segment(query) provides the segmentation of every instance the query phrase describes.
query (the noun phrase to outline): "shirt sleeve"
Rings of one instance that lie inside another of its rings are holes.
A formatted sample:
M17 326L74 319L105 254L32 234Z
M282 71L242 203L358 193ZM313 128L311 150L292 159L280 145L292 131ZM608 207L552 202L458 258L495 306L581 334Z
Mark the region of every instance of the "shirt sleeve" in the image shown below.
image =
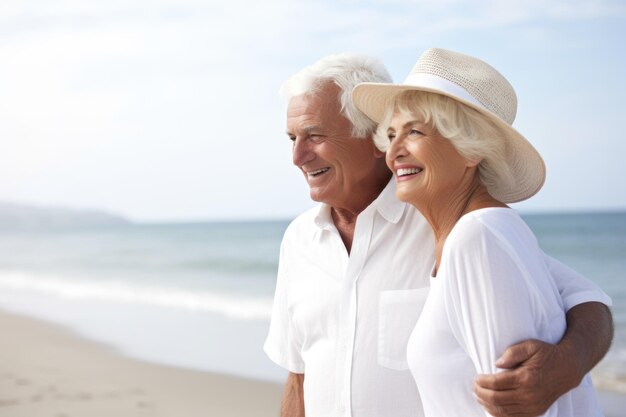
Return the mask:
M509 346L530 338L540 338L541 329L548 320L544 306L545 302L527 269L511 244L500 236L496 236L485 226L477 222L471 226L470 232L456 241L451 250L444 254L446 271L443 281L444 305L453 334L472 361L477 374L492 374L500 371L495 365L496 361ZM554 417L558 411L557 407L554 403L543 417ZM554 297L558 297L554 288L551 292ZM485 416L491 416L485 411Z
M556 284L564 304L566 311L579 304L590 302L599 302L608 306L612 306L612 299L605 293L594 283L581 275L577 272L548 255L544 254L550 272Z
M288 287L289 283L288 264L285 239L281 245L277 280L271 320L268 335L264 345L264 350L270 359L275 363L293 373L304 373L304 363L302 359L300 345L296 337L296 333L289 313L288 304Z
M496 237L484 225L474 224L470 236L464 236L457 240L451 250L444 254L446 271L441 266L444 303L450 326L455 337L472 361L478 374L499 372L494 363L510 345L531 338L538 338L542 324L547 320L539 290L533 283L524 265L508 242ZM545 416L552 416L556 411L554 405ZM557 297L556 289L552 289L553 297Z

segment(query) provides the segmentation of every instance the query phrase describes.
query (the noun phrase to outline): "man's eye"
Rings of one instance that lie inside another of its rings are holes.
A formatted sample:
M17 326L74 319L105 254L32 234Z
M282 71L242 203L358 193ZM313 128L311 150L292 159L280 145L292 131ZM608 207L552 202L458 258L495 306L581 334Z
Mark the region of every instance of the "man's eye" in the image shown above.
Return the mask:
M289 140L293 142L295 142L296 138L295 136L289 135L288 136Z
M324 136L317 134L312 134L308 136L312 142L317 143L323 141L324 137Z

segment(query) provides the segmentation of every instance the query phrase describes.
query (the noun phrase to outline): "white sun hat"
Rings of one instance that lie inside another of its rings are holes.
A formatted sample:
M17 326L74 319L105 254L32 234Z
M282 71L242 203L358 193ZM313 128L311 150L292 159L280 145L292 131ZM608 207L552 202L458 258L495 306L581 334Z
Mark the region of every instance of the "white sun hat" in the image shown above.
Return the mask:
M361 83L356 86L352 93L353 102L357 108L377 123L381 123L386 115L389 106L393 105L395 96L405 91L423 91L447 96L476 110L493 123L501 131L506 143L505 158L512 171L515 182L509 185L497 183L488 190L493 197L504 203L511 203L528 199L540 190L545 180L545 165L538 151L518 132L511 126L516 116L517 102L515 91L508 81L495 69L479 59L464 54L442 49L432 48L425 51L420 57L403 84Z

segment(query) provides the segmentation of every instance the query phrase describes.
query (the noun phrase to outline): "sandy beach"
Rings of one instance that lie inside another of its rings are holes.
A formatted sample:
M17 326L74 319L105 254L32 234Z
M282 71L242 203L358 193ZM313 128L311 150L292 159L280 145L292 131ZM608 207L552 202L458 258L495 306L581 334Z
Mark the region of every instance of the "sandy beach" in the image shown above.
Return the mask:
M82 339L62 327L20 316L0 312L0 325L3 335L0 339L0 415L4 417L139 417L218 416L222 417L257 416L278 416L281 387L275 384L187 370L146 363L124 357L111 348Z

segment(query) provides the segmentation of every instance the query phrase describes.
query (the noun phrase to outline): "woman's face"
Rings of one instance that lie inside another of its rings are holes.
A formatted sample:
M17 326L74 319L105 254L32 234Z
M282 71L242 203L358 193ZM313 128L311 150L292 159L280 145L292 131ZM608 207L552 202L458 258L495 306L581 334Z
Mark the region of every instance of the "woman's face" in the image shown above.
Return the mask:
M436 203L463 193L468 180L474 176L476 163L467 160L459 154L450 141L441 136L437 130L424 123L414 116L407 112L394 113L386 133L391 143L386 154L386 161L388 166L392 171L397 181L397 197L402 201L408 202L419 208L432 206Z

